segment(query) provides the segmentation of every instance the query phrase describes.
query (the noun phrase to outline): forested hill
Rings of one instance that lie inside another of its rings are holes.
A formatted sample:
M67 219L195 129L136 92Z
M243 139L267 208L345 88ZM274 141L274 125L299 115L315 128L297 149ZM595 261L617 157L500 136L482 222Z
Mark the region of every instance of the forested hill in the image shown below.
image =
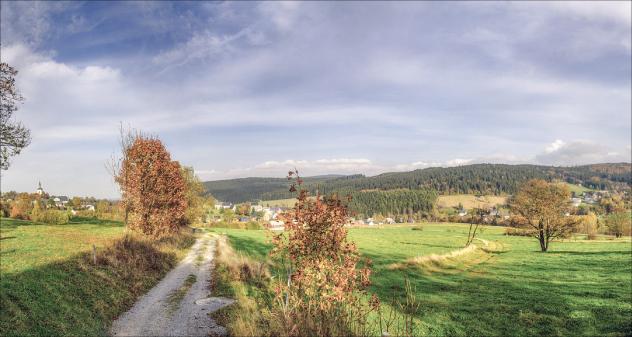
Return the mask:
M317 189L322 193L359 191L364 190L423 189L437 190L439 194L512 194L522 182L535 178L550 180L560 180L596 189L626 189L632 185L631 168L629 163L611 163L569 167L561 167L529 165L480 164L444 168L440 167L422 169L409 172L400 172L386 173L370 177L359 175L342 176L334 175L304 178L306 187L313 192ZM206 189L219 200L233 202L242 202L260 199L265 200L289 198L293 196L288 191L288 181L284 178L240 178L205 182Z

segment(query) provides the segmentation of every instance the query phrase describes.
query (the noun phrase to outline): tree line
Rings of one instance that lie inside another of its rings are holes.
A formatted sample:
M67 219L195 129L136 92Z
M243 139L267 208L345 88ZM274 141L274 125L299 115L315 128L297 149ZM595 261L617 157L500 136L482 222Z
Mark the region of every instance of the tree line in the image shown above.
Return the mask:
M348 203L348 207L351 212L357 214L371 217L376 214L396 216L401 215L408 215L421 213L426 214L432 212L438 196L436 192L432 190L423 189L421 190L403 190L354 192L350 195L351 199Z
M515 194L523 183L532 179L541 179L547 181L563 181L575 184L581 184L587 187L600 190L625 190L630 188L632 181L629 164L601 164L572 167L559 167L532 165L478 164L446 168L438 167L422 169L409 172L387 173L371 177L360 175L304 178L304 188L314 195L317 191L323 194L337 193L344 194L367 190L424 189L436 190L441 195L460 194L479 194L496 195ZM287 180L280 178L246 178L206 182L207 190L220 200L237 203L258 200L270 200L291 198L292 194L287 191Z

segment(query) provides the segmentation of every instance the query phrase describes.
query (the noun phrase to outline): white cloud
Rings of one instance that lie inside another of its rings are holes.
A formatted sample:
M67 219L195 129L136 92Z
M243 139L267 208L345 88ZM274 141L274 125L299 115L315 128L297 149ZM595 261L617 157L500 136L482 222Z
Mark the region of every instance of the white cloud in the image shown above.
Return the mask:
M552 1L548 2L540 3L553 9L564 15L573 15L590 20L604 20L617 22L628 26L632 24L632 3L629 1Z
M268 17L276 26L279 30L284 31L290 30L298 19L298 16L301 3L297 1L264 1L259 4L259 8L264 17Z
M535 157L535 162L542 164L566 166L571 165L580 165L596 163L613 162L630 162L630 151L621 155L618 151L614 151L608 146L590 141L578 140L567 142L558 139L545 147L544 152Z
M566 145L567 144L563 141L559 139L558 139L553 142L545 147L545 153L551 153L558 150L562 147Z

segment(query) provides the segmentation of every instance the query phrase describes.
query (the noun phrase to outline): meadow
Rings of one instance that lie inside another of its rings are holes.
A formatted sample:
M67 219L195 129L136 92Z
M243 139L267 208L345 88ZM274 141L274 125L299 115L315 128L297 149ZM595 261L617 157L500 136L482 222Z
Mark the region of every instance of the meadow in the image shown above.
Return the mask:
M409 281L420 304L420 310L415 313L415 334L433 336L470 336L489 335L538 336L543 335L620 336L632 334L632 280L632 248L630 238L614 240L605 236L591 241L580 238L553 243L549 252L541 254L537 241L527 237L505 236L501 227L484 226L477 243L481 248L486 241L493 249L481 249L454 258L432 260L426 263L413 263L415 257L442 254L464 248L469 226L461 224L425 224L421 226L382 227L378 228L350 228L349 238L356 242L362 254L373 261L370 291L377 294L383 303L405 300L405 282ZM256 260L266 260L270 245L265 230L213 229L218 233L227 235L232 246L238 251Z
M460 194L458 195L440 195L437 200L437 205L441 208L457 208L460 203L465 209L482 208L489 208L507 204L507 196L483 195L479 196L468 194Z
M0 295L1 302L0 321L0 336L12 336L105 335L110 322L133 304L136 298L156 284L178 261L193 241L192 235L187 233L167 238L158 242L151 242L133 235L126 235L122 222L82 218L74 218L66 225L47 225L20 220L1 218L0 223ZM94 244L96 248L97 265L93 263L92 248Z

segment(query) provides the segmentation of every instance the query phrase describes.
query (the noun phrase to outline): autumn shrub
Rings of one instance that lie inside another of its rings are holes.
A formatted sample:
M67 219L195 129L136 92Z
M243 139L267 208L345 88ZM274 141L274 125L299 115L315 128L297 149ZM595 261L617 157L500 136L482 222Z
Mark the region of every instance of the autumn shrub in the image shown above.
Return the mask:
M33 207L33 204L27 193L19 193L12 205L10 213L10 217L16 219L28 220L31 211Z
M511 236L532 236L533 234L529 231L524 229L511 227L507 227L506 229L505 227L504 235Z
M280 219L285 222L285 232L273 236L273 247L271 254L286 269L286 278L275 283L275 300L272 311L274 316L272 329L282 336L315 336L366 335L368 314L373 307L367 308L361 299L367 297L366 289L370 283L369 261L364 263L365 267L359 267L360 256L354 243L347 241L347 232L344 226L347 220L347 209L340 198L334 195L325 197L319 195L313 199L309 198L307 191L300 188L302 181L297 172L290 172L288 179L294 179L290 191L298 193L298 199L293 209L283 214Z
M171 160L170 154L159 139L146 137L139 135L134 140L132 144L125 149L125 155L116 179L121 189L123 206L128 212L128 227L151 237L159 237L176 232L186 223L185 213L187 208L186 189L186 183L182 175L179 163Z

